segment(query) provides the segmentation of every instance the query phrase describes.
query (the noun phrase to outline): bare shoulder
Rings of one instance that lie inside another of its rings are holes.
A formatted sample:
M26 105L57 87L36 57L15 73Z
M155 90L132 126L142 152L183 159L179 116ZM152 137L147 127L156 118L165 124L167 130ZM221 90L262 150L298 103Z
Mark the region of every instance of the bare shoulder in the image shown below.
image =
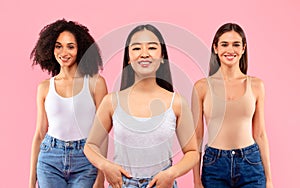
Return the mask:
M193 90L193 96L197 96L197 98L203 99L205 96L209 87L208 80L207 78L203 78L201 79L196 82L195 82Z
M91 79L92 80L97 82L104 83L105 81L104 76L103 78L100 74L96 74L92 76Z
M112 115L114 111L114 103L115 99L114 101L115 96L114 93L110 93L106 94L103 98L99 108L103 113L103 110L107 112Z
M105 95L101 103L101 105L103 105L107 107L112 106L113 102L113 99L115 95L114 93L109 93Z
M207 78L203 78L195 82L194 87L196 90L202 90L207 88L208 86L208 82Z
M106 87L106 83L104 78L99 74L96 74L91 77L90 78L90 84L95 87L97 86L98 87Z
M183 109L186 110L186 109L190 109L187 101L185 98L186 97L184 97L178 93L175 93L174 101L173 103L173 107L174 111L177 116L180 115Z
M252 77L250 77L251 81L251 87L253 92L255 96L264 96L265 89L264 88L264 82L259 78L250 76Z
M45 98L49 90L50 80L51 79L47 79L39 83L37 90L37 94L39 98L40 97Z

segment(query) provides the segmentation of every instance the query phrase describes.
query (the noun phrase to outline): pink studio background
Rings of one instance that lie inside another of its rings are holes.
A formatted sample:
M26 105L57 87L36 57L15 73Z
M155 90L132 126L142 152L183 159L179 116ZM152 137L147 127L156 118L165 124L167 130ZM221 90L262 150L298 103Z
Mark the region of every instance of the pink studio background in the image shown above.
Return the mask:
M50 2L42 1L23 1L12 0L0 2L0 38L1 44L0 48L1 70L0 76L1 88L0 108L1 116L0 147L2 152L0 163L1 169L0 188L16 187L27 187L28 183L31 142L35 127L36 108L35 101L37 84L42 80L49 77L46 73L41 71L38 67L32 68L29 56L43 26L61 18L78 21L88 27L96 40L116 29L134 23L151 21L169 23L185 29L195 35L208 47L217 28L225 22L237 22L244 28L248 39L249 55L249 74L257 76L264 80L266 89L266 124L270 144L273 179L275 187L295 187L298 183L298 170L300 166L298 145L300 128L299 103L299 52L300 2L295 0L275 1L270 0L264 1L257 0L249 1L201 1L197 0L173 1L154 0L150 1L138 0L118 1L114 0L108 1L60 1L54 0ZM180 187L192 187L192 177L191 173L178 179ZM107 70L114 68L120 71L122 55L117 55L111 59L116 64L110 64ZM201 77L193 68L184 66L184 71L191 76L192 82ZM115 81L111 73L104 70L103 74L107 81L110 92ZM170 59L177 63L175 50L169 50ZM177 66L183 67L184 62L180 61ZM122 44L125 42L126 36L124 34ZM182 42L186 42L183 37Z

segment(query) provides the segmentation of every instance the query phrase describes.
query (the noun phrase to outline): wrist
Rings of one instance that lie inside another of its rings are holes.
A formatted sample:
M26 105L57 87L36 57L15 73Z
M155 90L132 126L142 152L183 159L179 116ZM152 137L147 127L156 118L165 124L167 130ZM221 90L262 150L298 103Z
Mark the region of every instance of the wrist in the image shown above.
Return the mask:
M173 179L175 179L180 176L179 175L178 171L176 171L176 168L175 170L173 166L172 166L165 171L168 172L168 176Z
M201 178L194 178L194 184L202 184Z

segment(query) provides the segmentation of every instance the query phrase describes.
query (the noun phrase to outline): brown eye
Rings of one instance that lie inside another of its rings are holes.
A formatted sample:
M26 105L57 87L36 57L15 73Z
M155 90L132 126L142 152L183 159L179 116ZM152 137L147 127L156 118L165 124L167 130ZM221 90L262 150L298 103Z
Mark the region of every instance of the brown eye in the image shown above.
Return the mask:
M149 50L156 50L158 48L154 47L149 47Z
M131 50L135 51L140 50L142 48L136 47Z
M73 48L74 50L75 46L69 46L68 48L72 50Z
M55 45L55 49L60 49L61 47L61 45Z

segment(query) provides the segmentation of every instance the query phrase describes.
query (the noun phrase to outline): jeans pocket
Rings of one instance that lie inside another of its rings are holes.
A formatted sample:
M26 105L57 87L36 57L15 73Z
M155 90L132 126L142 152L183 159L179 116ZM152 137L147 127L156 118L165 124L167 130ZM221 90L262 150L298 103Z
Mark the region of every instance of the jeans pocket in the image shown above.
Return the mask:
M257 151L255 151L245 155L245 160L251 165L257 165L262 163L260 153L258 149Z
M42 142L40 146L40 152L48 152L49 151L51 147L50 148L50 144L49 144Z
M203 157L203 164L204 166L208 166L214 164L217 158L216 155L215 155L205 152L204 156Z

